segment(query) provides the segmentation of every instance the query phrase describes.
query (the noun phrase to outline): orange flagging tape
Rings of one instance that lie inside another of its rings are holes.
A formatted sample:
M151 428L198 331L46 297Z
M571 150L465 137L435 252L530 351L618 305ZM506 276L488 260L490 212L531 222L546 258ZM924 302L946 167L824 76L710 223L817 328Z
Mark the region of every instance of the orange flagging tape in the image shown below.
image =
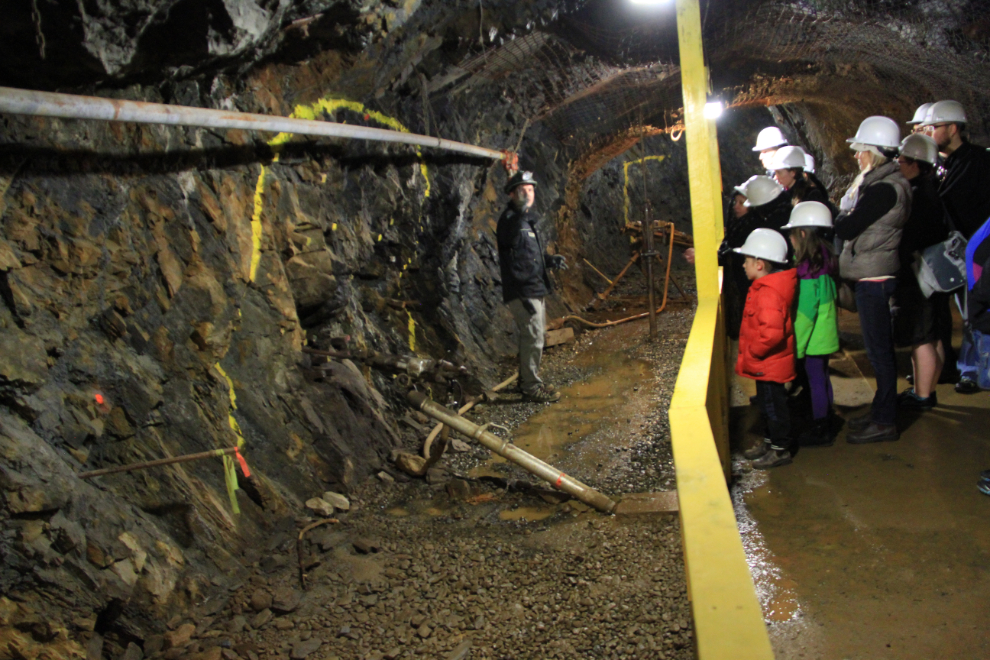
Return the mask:
M561 486L562 480L565 475L562 471L555 482L555 486L559 488Z
M239 448L235 448L235 454L243 473L246 478L250 478L251 475L250 470L244 458L240 453Z

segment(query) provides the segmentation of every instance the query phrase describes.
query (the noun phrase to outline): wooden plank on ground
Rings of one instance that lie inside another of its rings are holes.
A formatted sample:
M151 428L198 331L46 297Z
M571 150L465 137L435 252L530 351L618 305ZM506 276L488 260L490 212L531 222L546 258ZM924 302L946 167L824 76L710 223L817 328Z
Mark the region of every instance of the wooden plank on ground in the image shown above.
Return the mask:
M630 514L675 513L679 511L677 491L663 491L665 492L637 493L623 496L614 512L615 515Z
M561 344L574 341L575 337L573 328L569 327L565 327L558 330L551 330L546 333L545 340L545 348L547 348Z

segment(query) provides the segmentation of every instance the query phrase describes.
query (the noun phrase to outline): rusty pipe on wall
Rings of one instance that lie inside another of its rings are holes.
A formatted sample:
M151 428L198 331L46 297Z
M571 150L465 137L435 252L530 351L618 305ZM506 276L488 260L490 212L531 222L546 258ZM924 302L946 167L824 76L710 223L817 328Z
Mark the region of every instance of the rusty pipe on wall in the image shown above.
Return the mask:
M407 398L412 406L466 436L477 441L493 452L516 464L568 494L604 513L613 513L617 502L535 457L509 442L489 433L485 429L459 416L454 412L429 399L424 393L413 390L408 393Z
M0 113L79 119L259 131L399 143L428 147L501 161L508 153L439 138L398 131L330 122L194 107L142 102L0 87Z

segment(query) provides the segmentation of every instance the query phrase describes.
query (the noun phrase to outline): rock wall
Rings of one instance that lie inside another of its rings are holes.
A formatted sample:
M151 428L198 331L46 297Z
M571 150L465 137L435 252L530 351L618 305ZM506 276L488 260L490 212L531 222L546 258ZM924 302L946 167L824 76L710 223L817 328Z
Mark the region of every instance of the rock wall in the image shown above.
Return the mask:
M329 144L228 131L8 117L0 118L0 489L0 648L25 657L82 655L77 634L89 630L136 642L158 631L173 614L219 597L242 580L245 565L290 539L287 528L306 499L327 490L347 491L383 466L399 439L393 420L405 410L389 377L336 361L321 379L301 369L303 345L350 337L349 348L453 358L488 378L514 345L510 317L501 302L493 226L504 205L505 171L486 161L361 142ZM302 66L271 61L242 78L234 74L101 91L120 98L265 112L425 132L421 99L400 84L384 91L377 84L408 65L422 33L414 30L346 61L332 49ZM441 99L429 112L434 134L488 146L512 148L526 125L493 87ZM539 172L541 231L553 241L567 171L565 150L539 125L529 126L521 145L522 166ZM220 458L82 480L78 472L240 445L254 473L250 481L239 474L234 515ZM552 299L551 315L567 309L561 298ZM399 310L390 301L415 303ZM438 7L419 21L435 20Z

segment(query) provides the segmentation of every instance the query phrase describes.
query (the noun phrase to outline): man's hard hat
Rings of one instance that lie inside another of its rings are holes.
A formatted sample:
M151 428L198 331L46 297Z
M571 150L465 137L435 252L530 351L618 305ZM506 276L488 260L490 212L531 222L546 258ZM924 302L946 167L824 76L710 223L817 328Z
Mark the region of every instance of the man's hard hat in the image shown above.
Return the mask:
M744 195L747 199L744 206L753 207L761 206L770 202L777 198L784 190L780 184L770 177L763 175L755 175L739 186L734 189Z
M759 228L752 231L745 241L742 247L733 250L740 254L778 263L787 263L787 242L781 234L775 230L764 228Z
M914 117L909 121L905 123L909 124L922 124L926 120L929 111L933 104L934 103L925 103L918 107L915 112Z
M784 169L797 168L804 168L806 161L806 153L801 147L795 146L785 146L778 149L773 156L769 169L773 171Z
M855 137L847 139L847 142L857 145L874 146L889 149L897 149L900 145L900 129L894 120L881 116L872 116L862 121Z
M959 123L963 124L967 123L966 113L961 103L951 100L938 101L932 106L926 119L923 123L924 127L942 123Z
M781 229L790 229L804 227L818 227L831 228L833 225L832 215L827 206L819 202L811 201L799 203L792 209L788 224L784 225Z
M533 173L529 171L519 171L511 177L505 187L504 191L506 194L510 193L513 189L521 185L532 185L536 187L537 183L533 176Z
M815 167L815 160L813 156L809 153L805 153L805 162L804 169L806 173L814 174L816 170Z
M938 148L937 144L933 138L920 132L906 137L901 144L900 150L900 154L904 156L912 159L926 162L933 165L937 164L938 152Z
M776 127L768 127L759 132L756 145L752 150L755 152L761 152L765 150L772 149L787 145L788 141L783 135L780 129Z

